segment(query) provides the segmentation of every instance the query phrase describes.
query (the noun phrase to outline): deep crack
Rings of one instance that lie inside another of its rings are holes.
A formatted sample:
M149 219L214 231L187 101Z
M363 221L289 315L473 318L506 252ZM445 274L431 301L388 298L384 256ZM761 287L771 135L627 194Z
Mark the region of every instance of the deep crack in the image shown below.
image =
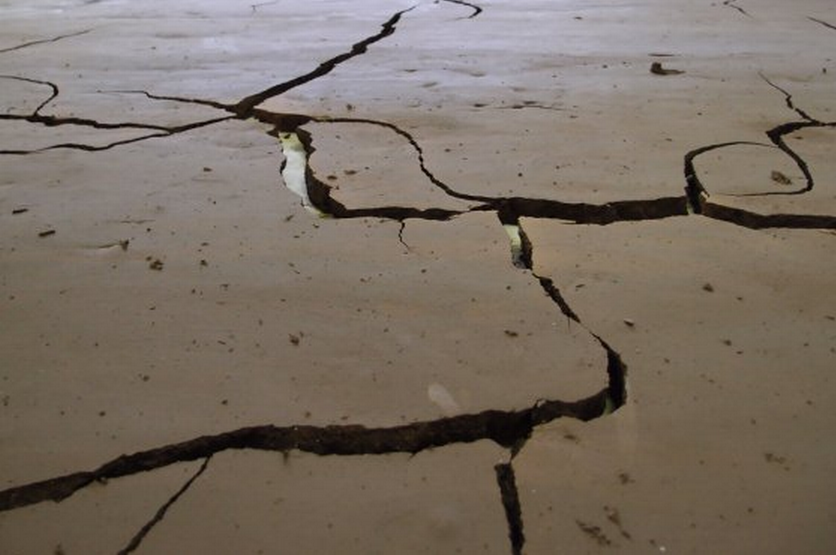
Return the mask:
M337 219L375 217L399 221L398 241L409 251L403 232L408 219L447 221L470 211L495 212L503 226L516 228L511 234L513 265L532 274L546 295L568 320L584 328L606 353L608 384L601 392L577 401L541 400L529 408L517 410L490 410L391 427L369 428L358 424L319 426L254 426L196 438L118 457L96 468L0 491L0 511L7 511L46 501L61 501L94 482L151 471L181 462L205 459L197 472L161 507L120 553L132 553L179 499L204 472L212 456L223 451L247 449L285 452L296 450L321 455L378 455L390 453L418 453L428 449L489 440L517 455L536 427L564 417L587 421L604 416L626 403L628 370L620 355L608 342L585 325L550 277L537 275L534 270L534 248L519 221L523 217L556 219L589 226L687 216L689 211L752 229L770 227L836 229L836 216L761 214L713 203L695 171L694 159L706 152L737 145L753 145L779 149L794 161L806 178L804 189L783 194L799 194L813 190L815 180L805 160L786 144L784 137L808 127L836 127L836 123L819 121L795 105L791 94L762 75L764 81L784 95L786 105L804 120L782 124L765 132L773 145L746 141L732 141L699 147L684 155L685 195L652 199L615 201L597 205L524 197L496 197L466 193L441 180L429 169L422 146L414 136L394 123L365 118L327 117L273 112L257 107L266 101L333 72L340 65L367 52L369 47L395 33L401 18L415 7L396 12L373 34L304 74L254 93L233 104L198 98L157 95L141 90L108 91L124 94L143 94L147 99L201 105L232 114L176 126L164 126L132 122L110 123L90 118L45 115L40 112L60 95L59 86L53 82L11 75L0 77L50 87L50 96L28 115L2 114L0 120L17 121L48 127L71 125L99 130L136 129L150 133L100 146L64 142L34 150L1 150L0 154L29 154L56 149L73 149L94 152L155 138L164 138L231 120L255 119L273 126L269 134L280 140L285 154L281 171L286 183L296 180L303 205ZM311 133L301 127L312 122L327 124L356 123L377 126L395 133L411 144L423 176L450 198L476 204L466 209L419 208L408 206L348 207L332 197L330 187L316 177L309 161L315 150ZM521 554L524 546L523 515L514 470L510 462L494 466L507 523L513 554ZM85 34L87 30L1 49L2 53ZM441 0L473 9L470 19L482 14L482 7L462 0ZM507 108L560 109L527 102ZM726 0L722 4L752 17L732 0ZM595 533L597 528L577 521L584 533ZM275 1L251 5L252 13ZM809 16L810 20L836 30L831 24Z
M392 427L368 428L361 425L323 426L297 425L283 427L270 425L243 428L220 434L205 436L116 458L91 471L84 471L0 491L0 512L14 509L46 501L60 502L94 482L122 477L165 467L175 463L202 459L230 449L247 449L284 452L295 450L321 455L376 455L392 453L417 453L428 449L489 439L502 447L512 449L528 438L534 428L562 417L588 421L606 414L610 405L609 392L605 390L579 401L543 400L526 409L509 411L491 410Z
M509 539L511 543L512 551L512 555L521 555L525 542L522 512L516 481L515 474L511 463L498 464L494 467L509 530Z

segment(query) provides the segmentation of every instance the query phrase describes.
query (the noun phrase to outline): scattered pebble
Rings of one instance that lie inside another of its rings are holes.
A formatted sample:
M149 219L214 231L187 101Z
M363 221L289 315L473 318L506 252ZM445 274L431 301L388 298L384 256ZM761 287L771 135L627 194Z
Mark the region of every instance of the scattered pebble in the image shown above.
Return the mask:
M160 259L155 259L149 263L149 268L156 271L162 271L164 264Z
M713 284L706 282L702 287L703 290L707 292L714 292L714 287L711 285Z
M300 337L296 335L292 334L289 334L289 339L292 345L297 346L300 344Z
M626 326L633 328L631 327L635 327L635 323L632 319L626 318L623 321Z
M670 75L676 75L684 73L684 71L675 69L670 69L664 68L660 62L653 62L650 67L650 71L652 74L665 76Z
M505 335L509 337L518 337L518 332L511 330L506 330L508 329L504 330Z
M776 170L771 170L771 179L775 182L782 185L792 185L792 180L781 172Z
M44 238L42 237L47 237L56 234L56 230L52 229L51 230L47 230L40 232L39 232L38 236Z
M12 215L17 215L25 213L29 211L29 209L27 208L19 208L17 209L13 209L12 211Z

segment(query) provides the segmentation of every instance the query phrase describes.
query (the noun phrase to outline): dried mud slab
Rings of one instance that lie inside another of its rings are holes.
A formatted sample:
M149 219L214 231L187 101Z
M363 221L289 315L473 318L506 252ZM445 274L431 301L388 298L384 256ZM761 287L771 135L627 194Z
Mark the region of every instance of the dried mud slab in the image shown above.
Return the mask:
M129 496L98 497L117 514L128 514L132 535L116 524L101 547L125 552L184 543L183 529L200 531L207 551L222 545L218 532L263 550L274 540L276 482L305 513L286 520L300 551L332 549L535 552L715 548L747 552L827 550L833 463L825 450L834 335L829 258L833 230L832 149L833 24L827 2L691 5L617 1L604 6L532 0L511 3L323 1L314 5L74 1L8 5L0 51L0 236L0 351L8 364L0 368L1 518L19 522L0 544L88 549L96 537L75 532L103 513L87 504L112 482L134 485L191 466L140 520ZM353 505L334 504L374 477L386 485ZM258 500L250 510L242 500L227 521L217 517L228 498ZM428 489L408 473L427 468Z
M0 514L0 545L5 553L59 553L114 554L125 548L133 537L182 486L199 471L201 462L176 465L152 474L144 474L128 480L97 484L62 504L41 504L28 511L8 512Z
M507 554L506 520L496 497L496 480L492 466L502 455L502 450L487 442L472 445L422 453L412 457L403 454L374 457L320 457L304 454L229 452L213 457L205 474L147 537L138 554L172 550L197 550L204 553L243 552L273 552L279 545L285 553L306 553L323 550L344 553L390 553L393 545L412 553L471 552Z
M583 322L604 334L630 361L629 401L613 418L583 426L561 421L536 434L515 463L531 552L545 552L555 534L590 550L610 545L626 552L642 552L654 547L677 551L703 545L749 553L790 549L824 553L830 541L826 532L836 520L830 490L821 486L836 467L836 459L822 447L833 420L822 408L833 394L831 370L836 359L836 305L828 294L831 236L823 232L744 230L697 217L638 225L626 224L584 230L539 220L523 220L523 226L535 247L533 255L535 273L552 277ZM563 464L567 471L555 482L542 468ZM611 515L618 511L623 531Z

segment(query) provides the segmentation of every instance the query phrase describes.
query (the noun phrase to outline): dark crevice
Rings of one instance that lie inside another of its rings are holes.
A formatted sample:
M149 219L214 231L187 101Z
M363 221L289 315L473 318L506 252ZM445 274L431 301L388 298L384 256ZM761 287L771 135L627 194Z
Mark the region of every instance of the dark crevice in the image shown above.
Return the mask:
M157 511L150 521L143 526L138 533L134 536L126 547L118 552L118 555L125 555L134 551L139 548L142 542L147 535L157 524L163 520L169 508L175 504L179 499L206 470L211 459L211 456L206 458L196 473L161 507Z
M307 164L305 170L305 177L307 192L311 202L318 210L332 217L340 219L373 217L401 221L409 218L444 221L467 211L436 208L420 209L415 207L397 206L389 206L369 208L350 209L331 196L331 187L316 177L310 163L310 158L316 150L310 133L302 129L296 129L296 133L307 154ZM270 134L276 136L282 131L277 128Z
M515 474L511 463L498 464L494 467L509 530L509 538L511 545L513 555L521 555L525 541L521 506L516 481Z
M751 229L780 228L807 229L833 229L835 217L824 215L780 214L761 214L743 209L724 206L709 200L710 195L696 173L695 162L696 157L707 152L732 146L743 145L778 148L794 162L804 176L805 184L804 188L788 191L771 191L730 195L737 197L789 196L802 194L812 191L815 185L814 177L806 161L786 143L785 137L802 130L812 128L836 128L836 122L823 122L814 118L807 112L796 105L791 94L759 72L760 77L770 86L783 94L786 106L805 120L783 123L765 132L773 145L749 141L732 141L703 146L690 151L684 155L684 171L686 183L686 196L691 210L695 213Z
M0 150L0 154L9 155L26 155L60 149L68 149L95 152L105 151L117 147L157 138L165 138L182 133L233 119L235 116L228 116L199 121L178 126L168 127L128 123L108 124L80 118L58 118L51 116L32 115L19 117L7 114L0 114L0 120L22 120L51 127L66 125L76 125L91 128L108 130L123 129L137 129L158 130L158 132L113 142L105 145L92 145L80 143L60 143L36 149L14 149Z
M581 203L567 203L555 200L518 197L495 197L462 193L435 176L427 167L423 149L411 134L394 124L388 122L363 118L341 118L317 118L313 120L322 123L354 123L374 125L388 129L405 138L416 152L421 171L430 182L449 196L459 200L483 203L476 210L496 210L502 222L510 222L524 216L566 220L574 223L604 225L625 221L641 221L687 215L687 200L683 197L669 197L647 200L617 201L600 205ZM306 146L313 152L311 143L309 138Z
M148 99L160 101L170 101L175 102L201 105L234 113L234 106L216 101L205 99L153 94L147 91L141 90L100 90L101 93L132 94L145 95Z
M56 42L68 38L80 36L88 33L92 31L92 29L88 29L77 32L62 35L52 38L32 41L15 46L2 49L0 49L0 54L18 50L37 45Z
M836 229L836 216L822 215L788 214L763 214L718 204L707 199L703 204L703 215L710 218L723 221L743 227L756 230L761 229L779 228L788 229Z
M528 217L564 220L578 224L606 225L620 222L656 220L688 215L687 202L685 196L643 200L616 201L599 205L583 203L569 203L547 199L535 199L520 197L495 198L491 204L506 217Z
M406 224L406 219L400 221L400 225L398 233L398 239L400 244L404 247L407 252L411 251L411 247L405 242L404 235Z
M697 156L715 150L732 146L744 145L764 147L770 146L763 143L748 141L732 141L708 145L696 148L686 153L684 157L684 172L686 184L686 194L690 209L695 213L700 215L703 211L703 205L708 196L708 192L702 183L697 174L694 162Z
M305 185L311 204L324 213L338 219L374 217L400 221L398 240L409 251L403 236L408 218L443 221L474 211L495 212L502 224L518 226L521 244L517 266L529 270L564 316L589 332L606 352L608 387L580 401L540 400L531 407L518 410L491 410L390 427L367 428L361 425L267 425L242 428L214 435L207 435L118 457L96 468L0 491L0 512L51 500L59 503L92 483L159 469L176 463L204 459L202 466L156 513L120 553L132 553L179 499L204 472L212 455L228 450L299 451L325 456L418 453L429 449L488 440L510 450L513 456L520 452L536 427L564 417L587 421L607 415L627 402L626 365L617 351L582 323L551 278L534 274L534 247L519 222L522 217L545 218L587 225L606 225L619 222L642 221L684 216L691 210L704 216L755 229L770 227L836 229L836 216L762 215L713 203L696 173L693 160L702 153L735 145L773 146L739 140L700 147L685 154L686 195L682 196L612 202L599 205L520 197L495 197L462 193L435 176L428 168L422 146L411 134L390 122L358 118L332 118L271 112L257 107L265 101L324 76L351 59L366 53L369 47L394 33L402 16L414 7L394 13L381 27L380 32L352 45L350 49L320 64L311 71L230 104L205 99L158 95L139 90L109 92L143 95L152 100L196 104L227 112L228 116L171 127L132 123L106 123L87 118L46 116L39 112L60 94L54 83L15 76L0 76L50 87L53 94L28 116L2 115L0 119L24 121L45 126L77 125L95 129L144 129L154 133L101 146L65 143L31 151L0 150L0 154L25 154L61 148L96 151L155 138L163 138L228 120L253 118L273 126L269 134L296 133L306 153ZM316 177L309 161L315 149L311 134L301 127L312 122L327 124L358 123L383 127L406 139L414 150L422 173L433 185L452 198L477 204L464 210L394 206L350 209L331 196L331 188ZM511 462L494 466L505 512L513 554L522 554L524 543L522 508ZM783 124L767 132L768 139L796 162L808 180L804 192L813 189L813 178L804 160L785 144L784 137L807 127L830 127L836 124L819 122L794 105L790 94L762 76L769 85L784 93L787 106L805 120ZM86 33L90 30L4 49L1 53ZM461 0L442 0L472 8L471 19L483 12L481 7ZM748 13L729 0L722 4L750 17ZM254 12L273 1L250 5ZM519 108L548 108L544 106L522 104ZM808 18L831 28L827 22Z
M812 17L808 17L809 20L813 21L833 30L836 30L836 25L832 24L820 19Z
M483 8L480 7L472 3L461 0L442 0L442 1L455 4L461 5L469 8L474 11L466 18L471 19L476 17L483 12Z
M534 268L534 247L518 219L511 220L518 227L525 255L521 258L526 261L526 267L538 281L546 294L558 307L564 316L582 326L597 341L607 354L607 364L608 386L606 390L606 406L602 414L607 414L620 408L626 401L627 396L626 385L627 366L623 361L620 354L614 349L601 337L584 324L563 296L551 278L538 275Z
M417 154L419 165L422 172L431 183L448 195L459 200L487 203L493 203L496 199L486 196L465 194L455 190L449 185L439 179L427 168L423 149L415 138L409 133L398 126L389 122L362 118L352 118L340 117L338 118L319 118L315 121L322 123L349 123L373 125L389 129L407 140Z
M75 143L63 143L38 149L28 150L12 149L0 150L0 154L5 155L29 155L59 149L66 149L79 150L89 152L99 152L109 150L116 147L139 142L155 138L162 138L171 136L167 133L155 133L153 134L145 135L138 137L113 142L106 145L98 146Z
M539 276L537 278L541 286L549 297L557 304L564 316L580 324L582 323L580 319L574 311L572 310L551 278Z
M746 10L734 4L738 0L724 0L723 5L730 8L734 9L745 16L752 17Z
M490 440L505 448L512 449L528 438L535 427L565 416L587 422L606 414L610 406L610 394L607 389L579 401L541 400L530 408L510 411L491 410L386 428L369 428L359 425L312 426L308 425L277 426L271 425L249 427L215 435L209 435L116 458L94 470L75 473L0 491L0 512L14 509L46 501L61 501L94 482L118 478L162 468L175 463L204 459L222 451L247 449L284 452L295 450L320 455L377 455L393 453L418 453L428 449L484 440Z
M758 75L770 86L783 94L785 98L785 103L788 108L794 111L805 120L812 122L817 122L819 121L813 118L803 110L799 108L794 104L792 95L786 90L776 84L763 74L759 72Z
M349 51L323 62L315 69L304 75L296 77L290 80L270 87L258 93L246 97L239 101L231 110L243 118L250 117L254 108L265 101L323 76L331 72L339 65L357 56L365 53L369 46L393 34L402 15L415 8L411 7L396 13L387 21L383 24L380 32L353 45Z
M50 87L51 91L52 91L50 97L44 101L33 111L31 115L36 115L47 105L59 95L59 89L54 83L46 81L10 75L0 75L0 78L21 81Z

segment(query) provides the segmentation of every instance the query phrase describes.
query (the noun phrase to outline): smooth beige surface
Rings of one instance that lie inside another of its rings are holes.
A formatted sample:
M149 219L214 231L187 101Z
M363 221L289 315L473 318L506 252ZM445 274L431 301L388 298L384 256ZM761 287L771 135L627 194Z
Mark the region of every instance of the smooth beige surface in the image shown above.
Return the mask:
M95 468L119 456L249 426L394 426L480 412L524 410L545 399L576 403L608 387L607 355L597 335L628 365L628 398L623 408L588 423L564 418L536 428L513 461L528 553L831 553L836 545L836 450L832 446L836 321L834 229L751 229L694 214L597 226L544 217L520 217L533 257L530 270L513 265L510 242L497 213L510 197L591 205L684 196L686 153L707 145L748 141L703 153L693 164L712 202L764 215L836 216L834 57L836 19L830 0L713 2L530 0L477 2L483 13L453 1L168 2L0 0L0 123L0 151L34 151L28 155L0 154L0 490ZM306 452L223 451L149 532L138 553L511 553L512 549L494 466L511 458L507 449L482 440L405 454L320 457ZM0 512L0 553L116 553L197 470L199 460L91 485L58 505L47 502ZM348 210L367 210L355 219L317 218L283 185L282 148L269 125L189 100L229 103L304 74L377 33L396 12L407 8L390 34L326 74L263 102L260 110L312 116L310 170ZM822 124L783 137L815 176L813 192L788 195L806 185L799 165L769 141L766 131L806 116ZM160 131L100 124L182 125L224 116L231 120L99 151L47 147L69 143L98 148ZM61 92L38 113L81 120L51 126L13 118L32 114L52 93L49 82ZM566 318L539 280L550 279L581 323ZM417 144L427 170L454 192L448 195L422 172ZM414 210L406 221L383 217L393 207ZM435 208L462 214L443 220L427 219ZM682 73L653 75L653 62Z

